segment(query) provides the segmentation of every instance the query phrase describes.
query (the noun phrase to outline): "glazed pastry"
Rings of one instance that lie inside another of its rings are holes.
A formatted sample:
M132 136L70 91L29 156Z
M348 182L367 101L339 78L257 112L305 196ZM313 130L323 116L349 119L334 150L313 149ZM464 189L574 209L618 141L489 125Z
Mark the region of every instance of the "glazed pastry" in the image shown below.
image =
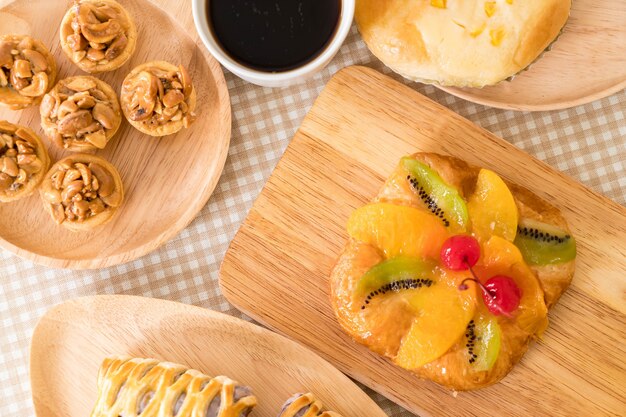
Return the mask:
M467 87L481 87L495 84L516 74L528 67L555 41L568 19L572 0L460 0L356 0L355 19L362 37L374 55L396 72L411 80L448 86Z
M136 128L142 132L152 136L163 136L175 133L189 126L195 118L196 93L188 72L182 65L178 67L163 61L154 61L136 67L124 80L121 93L121 103L123 112L127 120Z
M57 223L73 231L85 231L90 230L109 221L121 206L124 194L121 178L116 168L104 159L93 155L81 154L76 154L61 160L52 166L46 175L40 189L40 193L45 209Z
M116 133L121 123L122 115L116 93L107 83L90 76L77 76L61 80L44 98L40 106L41 124L46 134L57 147L71 151L80 152L88 152L105 148L106 144Z
M70 60L77 65L80 69L89 73L100 73L114 70L122 66L133 54L136 46L137 32L135 25L131 17L121 5L113 0L75 0L73 5L66 13L62 21L60 31L60 42L63 50Z
M39 41L25 35L2 35L0 39L0 106L4 106L14 110L20 110L39 103L46 92L53 86L57 73L57 68L54 59L47 48Z
M120 416L131 417L140 415L146 417L246 417L256 405L257 401L249 387L240 385L236 382L224 376L212 378L201 373L177 364L150 359L119 357L110 357L103 361L98 377L98 398L90 417L116 417Z
M575 268L576 244L560 211L526 189L503 180L493 171L472 166L459 159L435 154L422 153L403 158L372 203L355 210L348 222L349 241L331 273L331 302L341 327L358 342L420 376L456 390L469 390L488 386L502 379L523 356L531 341L539 337L548 325L547 313L570 284Z
M305 393L307 394L297 393L286 401L278 417L341 417L339 414L328 411L322 411L322 403L318 400L315 397L312 393Z
M47 151L39 137L31 129L21 126L15 125L6 121L0 121L0 202L4 203L21 199L31 194L40 184L48 168L49 162Z

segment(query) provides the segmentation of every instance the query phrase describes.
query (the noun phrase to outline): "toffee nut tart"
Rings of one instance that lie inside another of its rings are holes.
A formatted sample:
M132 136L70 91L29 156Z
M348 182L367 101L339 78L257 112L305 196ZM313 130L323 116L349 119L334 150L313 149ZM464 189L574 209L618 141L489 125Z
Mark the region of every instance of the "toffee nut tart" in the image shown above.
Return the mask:
M100 73L114 70L122 66L131 56L135 50L137 39L137 31L134 21L124 8L114 0L76 0L66 13L62 21L60 31L60 41L62 49L69 59L82 70L89 73Z
M371 51L385 64L408 79L445 86L470 87L480 87L496 84L522 71L537 59L559 35L569 16L571 0L464 0L357 0L355 18L362 36Z
M193 86L191 78L185 67L181 65L177 67L165 61L155 61L140 65L132 70L124 80L121 92L121 105L124 114L129 123L142 132L152 136L163 136L179 132L183 127L188 128L195 119L196 92Z
M18 200L31 194L40 184L48 168L50 162L46 148L40 139L31 129L4 121L0 121L0 202L5 203Z
M85 154L75 154L60 161L53 165L46 175L40 188L40 194L45 208L55 222L73 231L87 231L104 224L110 220L122 204L124 195L122 181L116 168L105 160L97 156Z
M56 63L49 51L40 41L25 35L1 35L0 40L0 106L4 106L14 110L20 110L39 103L43 96L54 84L57 73Z
M43 99L39 108L41 116L41 126L46 134L54 144L60 148L75 152L86 152L104 149L109 140L114 136L122 122L122 115L115 91L105 82L90 76L77 76L61 80Z
M331 273L331 303L341 326L358 342L420 376L455 390L472 390L493 384L505 377L524 354L532 341L541 336L548 324L547 313L570 284L575 268L576 244L560 211L528 190L503 180L493 171L472 166L457 158L428 153L404 157L371 203L354 211L348 222L349 241Z
M40 106L41 124L45 133L57 147L71 151L80 152L87 152L104 149L109 140L114 136L121 124L122 116L117 96L114 90L106 83L96 78L89 76L77 76L61 80L43 99Z

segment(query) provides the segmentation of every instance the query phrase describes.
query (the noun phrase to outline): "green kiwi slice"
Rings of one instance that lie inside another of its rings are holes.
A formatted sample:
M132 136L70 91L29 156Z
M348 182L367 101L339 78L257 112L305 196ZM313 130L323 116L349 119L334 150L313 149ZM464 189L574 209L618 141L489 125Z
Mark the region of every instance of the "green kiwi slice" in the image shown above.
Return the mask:
M469 322L465 335L466 341L466 347L468 358L468 362L475 371L487 371L491 369L498 358L501 346L501 329L495 317L486 317L482 315L477 315L474 319Z
M396 257L382 262L369 269L359 280L357 284L356 290L364 299L363 309L369 304L374 297L391 292L399 292L403 290L420 288L425 286L429 287L434 284L434 280L432 279L434 264L416 258L404 257Z
M425 164L410 157L403 157L401 163L408 172L407 178L412 188L417 194L420 199L429 210L442 221L446 227L455 226L461 229L465 229L468 222L468 211L466 203L456 189L445 183L438 173Z
M540 265L556 264L572 261L576 256L576 243L574 238L565 231L554 226L530 219L521 219L519 223L516 237L514 243L520 250L524 258L529 264Z

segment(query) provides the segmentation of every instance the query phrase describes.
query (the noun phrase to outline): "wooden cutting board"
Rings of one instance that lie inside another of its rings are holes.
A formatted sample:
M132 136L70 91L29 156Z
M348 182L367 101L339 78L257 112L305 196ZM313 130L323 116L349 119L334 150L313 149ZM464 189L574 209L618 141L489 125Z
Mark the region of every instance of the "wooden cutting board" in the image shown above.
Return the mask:
M296 343L260 327L233 317L201 308L168 301L130 296L115 295L78 298L52 308L38 323L32 338L30 372L34 406L38 417L89 417L97 397L97 375L102 360L108 355L123 355L153 358L183 364L211 376L226 375L244 385L250 386L259 401L251 415L257 417L275 417L286 400L294 393L311 391L329 409L351 416L385 417L385 413L361 390L348 378L320 357Z
M221 269L221 287L230 302L257 320L315 349L346 373L420 415L502 415L510 416L567 415L624 415L626 405L626 209L597 194L518 149L414 91L368 68L352 67L341 71L331 80L314 105L232 243ZM433 383L419 379L353 342L338 326L328 299L330 270L347 239L345 224L352 210L373 198L401 156L420 150L454 155L480 166L491 168L510 180L522 184L561 208L578 240L579 254L575 279L559 303L550 313L551 325L541 341L531 346L524 358L501 383L481 391L453 394Z

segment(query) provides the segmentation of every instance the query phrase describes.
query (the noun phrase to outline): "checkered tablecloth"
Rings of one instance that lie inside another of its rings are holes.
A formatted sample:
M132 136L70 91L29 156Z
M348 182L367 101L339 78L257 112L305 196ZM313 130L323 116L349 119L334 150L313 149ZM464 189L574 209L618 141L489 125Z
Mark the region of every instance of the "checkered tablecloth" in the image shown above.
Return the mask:
M398 78L372 56L354 28L346 43L328 68L308 82L285 89L269 89L253 86L226 72L233 110L233 135L228 159L221 179L211 199L191 225L158 250L133 262L101 270L80 272L48 269L20 259L7 252L0 251L0 417L24 417L34 415L29 384L29 339L39 318L53 305L75 297L98 294L128 294L167 299L192 304L242 317L221 295L218 284L218 269L228 245L290 141L306 113L331 76L345 66L355 64L370 66ZM560 111L532 113L497 110L458 99L431 86L411 83L411 87L442 104L620 204L626 204L626 91L587 105ZM402 417L413 415L374 392L367 390L389 416Z

